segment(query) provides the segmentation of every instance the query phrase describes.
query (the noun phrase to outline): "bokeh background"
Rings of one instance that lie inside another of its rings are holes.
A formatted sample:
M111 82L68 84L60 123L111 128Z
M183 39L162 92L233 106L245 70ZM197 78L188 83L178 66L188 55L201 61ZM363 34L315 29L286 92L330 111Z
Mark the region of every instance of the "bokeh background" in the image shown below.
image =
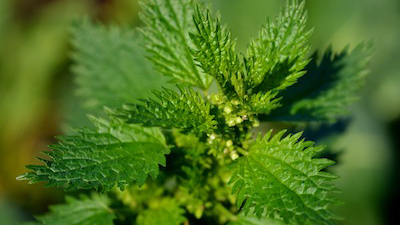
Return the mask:
M64 193L57 189L43 188L43 184L29 185L25 182L16 181L15 177L27 171L23 165L36 163L35 158L49 144L54 142L53 136L63 134L72 114L79 115L79 101L74 94L74 78L70 71L71 63L70 57L72 50L70 39L71 23L84 17L107 24L117 24L130 27L141 25L138 16L139 7L136 0L0 0L0 223L7 225L30 219L35 215L44 213L50 204L62 202ZM331 44L337 52L349 44L353 47L362 41L374 40L375 52L371 65L367 85L362 94L362 99L351 108L352 116L348 125L330 144L339 154L338 165L331 169L342 177L337 184L343 191L342 200L346 203L338 209L346 219L338 224L365 225L400 224L400 40L400 0L309 0L305 3L309 13L309 26L315 28L312 40L313 49L325 49ZM234 36L238 38L239 50L244 51L250 37L256 35L258 30L267 17L276 15L284 4L285 0L213 0L213 8L220 11L223 21L231 27Z

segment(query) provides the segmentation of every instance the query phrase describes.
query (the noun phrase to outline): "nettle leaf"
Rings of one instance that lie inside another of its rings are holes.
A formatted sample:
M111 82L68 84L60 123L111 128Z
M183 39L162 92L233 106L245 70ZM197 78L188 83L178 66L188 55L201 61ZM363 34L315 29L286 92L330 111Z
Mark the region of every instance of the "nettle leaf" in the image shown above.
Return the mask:
M288 1L287 5L274 22L268 21L266 25L260 31L258 38L252 39L247 51L247 57L245 62L247 73L246 82L249 88L253 88L253 94L261 91L266 92L272 90L281 90L295 83L298 78L302 76L306 72L302 71L309 61L306 57L310 49L309 38L311 31L306 31L306 25L307 15L304 9L304 2L298 3L298 0Z
M251 215L247 215L247 216L242 213L236 217L235 221L232 221L227 224L230 225L284 225L283 221L274 219L266 218L259 218L255 216Z
M210 75L216 79L225 95L232 98L235 97L243 98L245 91L243 84L243 65L240 61L235 50L236 45L236 41L231 38L231 33L226 26L221 26L219 18L215 19L209 10L205 10L197 3L193 19L196 27L196 32L190 34L190 36L196 46L192 53L195 59L204 72Z
M250 212L260 217L265 216L273 218L282 218L286 223L301 224L334 224L331 219L335 219L335 215L328 209L330 205L337 203L332 194L335 190L335 186L328 182L338 177L330 173L319 171L335 163L327 159L312 159L316 154L324 149L324 147L315 147L313 142L300 140L301 134L289 135L283 138L285 131L282 131L272 137L272 133L270 130L262 139L260 135L250 149L247 155L240 157L237 163L235 172L231 179L230 183L234 183L232 192L237 194L238 201L237 202L238 207L242 206L246 214Z
M189 36L189 32L193 32L195 29L194 23L192 22L194 10L193 9L192 0L148 0L146 4L142 4L142 9L141 18L146 26L141 30L147 42L145 46L147 52L151 55L147 58L154 63L156 69L165 76L172 78L173 82L178 82L192 85L203 89L207 89L211 82L211 77L201 73L195 63L189 47L193 47Z
M256 114L268 114L273 110L280 107L282 105L278 102L282 99L280 98L276 98L277 94L278 93L273 93L270 91L266 93L264 93L260 92L251 96L249 101L245 103L249 106L250 111Z
M100 225L114 225L113 220L116 218L112 210L109 206L111 201L108 197L103 195L94 194L90 197L82 195L80 198L66 197L66 204L60 205L50 206L50 213L46 215L42 216L37 216L38 223L33 224L66 225L91 225L95 224Z
M187 219L183 215L185 212L176 202L174 199L164 199L157 205L153 206L139 214L137 218L137 224L144 225L179 225L184 223Z
M186 132L201 133L211 133L216 127L217 122L213 120L214 116L210 114L210 103L205 101L202 96L191 88L184 88L178 87L180 94L172 90L165 89L161 92L155 91L154 94L158 101L151 99L143 100L143 104L127 104L121 109L114 110L113 114L123 119L128 123L140 124L144 126L152 127L177 128Z
M317 54L315 54L312 61L307 67L307 74L298 80L298 83L281 93L283 103L284 107L276 111L273 116L276 120L295 120L299 121L322 120L334 121L338 117L347 114L347 107L357 99L356 95L364 85L365 77L368 72L366 69L371 57L372 49L370 44L362 43L351 51L347 48L335 55L330 47L320 60Z
M94 24L86 20L84 20L75 24L73 28L73 43L75 50L73 54L74 65L72 70L76 76L76 81L78 85L78 94L84 98L86 108L98 110L105 106L112 107L116 107L126 102L131 102L139 98L145 98L151 96L150 90L156 89L160 90L160 87L166 85L167 79L154 71L151 67L151 63L145 58L143 49L139 46L143 41L136 33L131 30L112 26L108 28L99 24Z
M22 175L17 179L24 180L28 180L33 183L43 181L47 182L46 186L53 187L63 187L68 190L83 189L99 189L103 191L108 191L117 184L122 191L127 184L137 183L140 186L144 184L148 174L154 179L159 175L159 165L166 166L165 154L169 154L170 151L161 132L157 129L148 128L144 128L137 125L130 125L124 124L117 120L109 121L90 117L96 129L81 129L77 130L77 135L60 137L60 143L50 146L53 151L44 152L51 157L51 160L40 159L46 164L26 167L34 171Z

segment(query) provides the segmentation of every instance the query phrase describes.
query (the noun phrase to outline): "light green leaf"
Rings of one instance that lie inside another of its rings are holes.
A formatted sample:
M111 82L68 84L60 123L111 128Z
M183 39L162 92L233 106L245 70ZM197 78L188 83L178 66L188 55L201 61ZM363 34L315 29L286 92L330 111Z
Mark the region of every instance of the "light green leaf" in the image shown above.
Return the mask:
M193 21L196 27L196 32L190 34L191 38L196 46L192 53L199 65L204 71L205 73L210 75L216 79L225 95L231 98L238 97L243 98L245 91L243 84L243 64L240 62L235 50L236 42L232 39L230 31L226 27L221 25L219 18L215 19L209 10L205 10L197 3Z
M183 215L185 211L177 204L175 200L171 199L164 199L157 205L153 206L149 209L146 210L139 214L137 218L137 224L144 225L179 225L185 223L186 219Z
M310 47L308 41L311 31L306 31L306 25L307 15L304 11L304 2L298 3L298 0L288 1L287 5L274 22L268 21L266 25L260 31L258 38L252 39L248 48L246 62L245 62L247 73L246 82L249 88L253 88L253 94L261 91L266 92L272 90L281 90L294 84L298 78L306 73L302 71L309 61L306 57Z
M280 98L276 98L277 94L278 93L271 93L271 91L270 91L266 93L264 93L260 92L251 96L250 101L247 102L248 107L249 107L251 112L253 113L260 114L268 114L273 110L281 106L280 102L279 104Z
M237 216L235 221L229 222L228 225L284 225L283 221L275 219L265 218L259 218L255 216L251 215L249 215L245 216L242 212L241 214Z
M158 164L166 166L166 160L164 155L170 152L166 145L165 140L162 134L158 129L144 128L137 125L128 125L116 120L110 122L105 120L92 117L92 122L96 129L81 129L77 130L77 135L60 137L60 143L50 146L53 151L44 152L52 158L48 160L41 159L46 165L28 166L26 167L34 171L21 175L19 179L24 180L28 180L33 183L43 181L48 182L47 186L63 187L68 190L81 189L99 189L103 191L108 191L117 184L122 189L129 184L136 183L140 186L144 184L148 174L154 179L159 175L159 168Z
M331 165L335 162L327 159L312 159L318 152L322 151L324 147L314 147L313 142L301 140L299 141L301 134L289 135L282 139L285 131L280 132L271 138L271 131L262 138L260 136L250 148L247 155L240 157L237 163L235 172L231 179L230 183L234 183L232 192L237 194L238 201L237 203L238 207L242 206L246 215L250 212L260 217L265 216L265 217L276 218L277 214L287 223L296 224L334 224L335 216L328 207L338 202L331 196L335 189L334 185L328 182L338 177L330 173L319 171Z
M119 117L128 123L140 124L144 126L152 127L177 128L185 132L202 133L211 133L216 127L217 122L213 120L214 116L210 114L210 103L205 101L202 96L191 88L184 88L178 87L180 90L180 94L171 90L165 89L161 92L156 91L154 94L158 101L151 99L143 100L143 104L127 104L121 109L117 109L112 112L114 115Z
M142 9L141 18L146 26L141 30L148 43L144 46L149 54L149 60L153 62L157 70L165 76L172 78L173 82L188 84L196 86L202 89L207 89L211 82L211 77L201 73L195 63L193 57L190 52L190 48L193 47L189 36L189 32L193 32L195 28L193 21L193 6L191 0L148 0L146 4L142 4Z
M86 196L82 196L78 199L71 197L66 197L66 204L60 205L50 206L50 213L46 215L36 217L39 222L34 224L53 225L114 225L113 221L115 218L113 211L109 207L110 201L107 196L94 194L90 197Z

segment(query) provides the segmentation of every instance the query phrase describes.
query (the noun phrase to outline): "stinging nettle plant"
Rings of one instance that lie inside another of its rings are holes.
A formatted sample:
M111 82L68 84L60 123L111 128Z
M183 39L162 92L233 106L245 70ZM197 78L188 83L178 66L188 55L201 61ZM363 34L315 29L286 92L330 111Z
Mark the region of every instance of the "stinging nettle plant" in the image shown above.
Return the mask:
M115 27L109 29L84 21L74 27L75 69L80 94L98 115L99 107L106 106L106 118L89 116L93 128L76 129L75 135L59 137L59 143L51 146L43 165L27 166L32 171L17 178L34 183L44 181L48 187L61 187L69 191L84 189L99 191L77 197L68 197L65 204L51 207L50 214L37 217L37 224L172 224L218 224L241 225L270 224L334 224L338 218L330 208L339 203L335 196L337 191L333 182L338 177L326 170L334 161L318 157L324 148L304 139L301 133L268 130L265 121L289 121L294 123L333 122L346 113L346 109L362 86L371 51L368 44L360 44L351 51L347 48L336 55L329 48L323 56L309 55L311 30L307 29L304 2L289 1L275 20L266 22L256 38L252 39L245 54L238 56L230 30L202 4L188 0L148 0L142 7L141 18L145 26L139 29L140 37L129 30ZM148 61L152 62L155 73L140 56L142 52L136 43L143 42ZM148 96L148 88L154 88L153 95ZM212 83L216 84L218 91L212 91Z

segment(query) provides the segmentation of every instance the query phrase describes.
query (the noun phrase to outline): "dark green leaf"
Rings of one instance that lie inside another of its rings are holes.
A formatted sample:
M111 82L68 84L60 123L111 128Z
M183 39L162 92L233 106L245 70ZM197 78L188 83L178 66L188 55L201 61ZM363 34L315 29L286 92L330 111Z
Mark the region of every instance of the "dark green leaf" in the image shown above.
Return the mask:
M327 121L333 121L339 116L345 115L347 111L346 107L352 103L357 99L356 95L364 85L364 78L367 73L366 67L370 61L371 51L371 45L363 43L350 52L348 47L338 54L333 54L332 50L328 49L319 63L319 57L315 54L312 61L307 67L307 74L298 80L298 83L289 88L281 94L283 107L272 114L271 118L278 120L307 121L313 120Z
M108 191L116 184L122 189L129 184L136 183L140 186L143 185L149 173L153 179L157 177L159 170L158 164L165 166L166 162L164 154L168 154L169 150L162 134L158 129L147 128L143 128L137 125L130 125L124 124L117 120L110 122L102 119L92 118L95 129L81 129L77 131L78 135L60 137L60 143L50 147L53 151L44 152L51 157L51 160L43 160L46 165L28 166L33 172L27 173L20 176L19 179L28 180L33 183L43 181L48 182L47 186L65 187L67 190L80 189L89 189L93 188Z
M264 216L274 218L279 214L278 218L282 218L286 223L301 224L334 224L335 215L329 210L329 206L338 202L331 196L335 189L334 185L328 182L337 178L334 174L319 171L334 163L335 162L325 159L312 159L318 152L322 151L324 147L314 147L313 142L301 140L299 141L301 134L289 135L282 139L285 131L280 132L271 138L271 131L262 138L260 136L250 148L247 155L240 157L230 183L234 183L233 188L233 193L237 193L238 199L238 207L242 206L246 215L250 212L260 217Z

